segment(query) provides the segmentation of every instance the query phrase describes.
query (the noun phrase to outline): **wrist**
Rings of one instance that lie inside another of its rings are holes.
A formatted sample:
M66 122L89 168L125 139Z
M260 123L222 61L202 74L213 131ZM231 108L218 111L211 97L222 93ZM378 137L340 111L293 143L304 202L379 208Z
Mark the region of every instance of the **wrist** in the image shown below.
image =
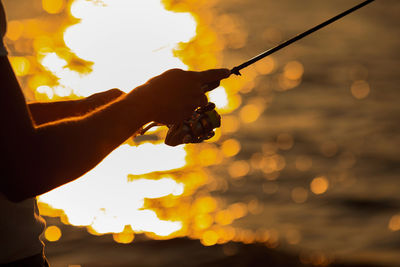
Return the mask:
M141 121L142 125L144 125L148 123L156 120L157 115L154 108L151 107L151 99L147 96L146 91L148 91L147 85L145 84L136 88L126 95L125 99L127 102L127 104L129 111L127 111Z

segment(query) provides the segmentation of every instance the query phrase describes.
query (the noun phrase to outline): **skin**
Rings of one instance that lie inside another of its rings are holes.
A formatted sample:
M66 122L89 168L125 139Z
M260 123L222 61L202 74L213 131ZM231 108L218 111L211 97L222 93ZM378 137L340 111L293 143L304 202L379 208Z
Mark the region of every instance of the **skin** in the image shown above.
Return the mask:
M209 84L207 91L218 86L220 80L229 77L230 73L228 69L217 69L201 72L185 71L177 69L173 69L151 79L146 83L125 94L117 89L113 89L81 100L73 101L63 101L52 103L26 103L21 89L7 57L0 57L0 122L2 126L0 133L0 139L1 147L6 159L0 163L1 176L0 181L0 191L10 200L16 202L42 194L78 178L94 167L112 151L147 123L154 121L164 124L173 124L189 118L195 108L207 104L207 99L204 94L204 85Z

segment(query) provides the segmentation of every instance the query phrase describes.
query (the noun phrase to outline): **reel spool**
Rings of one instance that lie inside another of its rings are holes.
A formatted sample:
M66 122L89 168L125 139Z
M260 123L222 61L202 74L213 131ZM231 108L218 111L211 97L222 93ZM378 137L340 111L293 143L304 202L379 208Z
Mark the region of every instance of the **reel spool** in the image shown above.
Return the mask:
M215 134L213 130L221 126L221 116L216 112L214 103L209 102L206 106L200 107L194 111L190 119L183 121L185 122L169 125L166 126L169 128L165 140L165 144L171 146L176 146L181 144L194 143L199 143L205 140L212 138ZM144 135L147 131L153 127L163 125L156 122L153 122L138 132L138 135Z
M215 108L215 104L210 102L206 106L198 108L193 114L191 118L181 123L176 124L168 126L169 128L165 141L165 144L172 146L176 146L181 144L192 143L199 143L205 140L212 138L215 134L213 130L221 126L221 119L220 115L216 112Z

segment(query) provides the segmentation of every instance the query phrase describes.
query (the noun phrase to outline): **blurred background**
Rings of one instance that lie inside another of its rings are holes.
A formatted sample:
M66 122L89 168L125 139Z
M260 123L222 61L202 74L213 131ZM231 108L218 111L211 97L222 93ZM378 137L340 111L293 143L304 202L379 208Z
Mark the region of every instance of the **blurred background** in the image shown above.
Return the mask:
M375 2L328 27L243 70L241 76L228 78L208 96L222 115L222 126L211 140L201 144L170 147L163 144L167 128L159 127L142 136L128 140L93 170L77 180L39 197L40 210L48 223L45 233L46 253L52 266L302 266L400 266L400 152L399 121L400 41L399 0L384 0ZM80 98L115 87L127 92L154 76L170 68L201 70L217 67L230 68L358 3L354 0L306 1L238 0L112 0L3 0L8 17L8 31L6 39L11 61L28 101L51 101Z

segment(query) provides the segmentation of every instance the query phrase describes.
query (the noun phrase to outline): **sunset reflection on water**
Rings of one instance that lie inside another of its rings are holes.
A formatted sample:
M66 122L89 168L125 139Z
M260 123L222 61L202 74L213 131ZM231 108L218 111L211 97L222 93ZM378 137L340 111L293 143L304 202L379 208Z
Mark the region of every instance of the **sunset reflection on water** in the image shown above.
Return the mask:
M60 27L41 27L50 22L43 19L24 21L11 21L8 38L18 44L28 26L33 40L34 57L12 57L11 60L18 76L25 77L27 85L34 93L36 100L47 101L69 98L77 98L117 87L127 92L154 76L170 68L201 69L217 67L220 63L220 52L226 44L238 47L245 45L246 37L245 31L236 31L241 26L233 21L231 28L223 28L229 42L224 43L210 27L211 17L204 14L213 4L188 1L177 5L163 0L164 6L157 0L143 2L131 1L94 1L76 0L69 3L62 1L42 1L42 7L48 14L59 14ZM209 245L248 238L251 232L242 232L228 226L235 220L247 214L247 205L239 202L225 207L210 195L213 187L219 187L204 167L215 165L235 156L240 150L240 143L234 139L225 139L221 145L215 144L223 135L238 131L240 123L236 117L228 116L223 119L223 126L210 142L195 146L168 147L161 143L166 130L161 128L149 133L157 139L150 142L130 140L115 150L94 169L75 181L51 191L39 197L41 215L60 217L63 223L79 226L87 226L90 233L98 235L112 233L116 242L127 243L133 241L135 233L144 233L153 238L170 238L178 236L188 236L200 239L204 245ZM236 88L229 90L229 81L209 94L210 101L215 102L221 113L228 114L241 105L238 83L251 90L254 85L251 80L256 74L255 70L248 74L249 78L235 82ZM243 107L240 113L241 122L248 123L255 122L263 109L263 102L255 101ZM246 175L250 165L245 161L235 161L229 168L232 178ZM267 74L273 70L274 64L271 59L257 65L260 73ZM48 240L55 241L62 235L51 225L44 234ZM230 18L225 16L220 18L227 26ZM179 12L166 11L164 7Z
M316 37L298 43L280 54L273 55L243 70L241 77L231 77L209 95L210 100L216 103L222 116L222 124L212 139L204 143L173 148L163 145L166 129L160 126L143 136L128 140L94 169L76 181L40 196L40 208L43 215L59 218L66 224L86 227L89 233L96 235L111 234L116 242L127 244L133 242L139 235L154 239L169 239L182 236L197 239L206 246L236 241L246 244L261 243L270 248L281 248L298 252L303 263L324 266L334 260L335 255L348 255L353 259L368 259L368 251L358 256L351 251L367 245L355 237L361 236L373 240L392 237L400 231L398 210L389 209L366 221L363 200L371 198L371 214L376 200L396 190L380 180L385 159L396 158L387 145L395 142L395 135L388 130L390 114L396 114L396 108L389 114L379 112L385 108L374 101L381 97L369 63L348 61L344 46L349 47L348 54L356 54L350 42L326 35L323 39ZM266 17L253 7L254 21L241 19L248 13L231 8L237 4L257 6L255 1L238 1L234 2L186 0L140 1L42 1L40 8L49 14L33 19L10 20L7 36L13 66L30 100L50 101L79 98L117 86L127 92L139 84L169 68L200 70L217 67L232 67L257 53L282 41L294 33L312 26L312 8L301 11L310 16L310 21L302 21L299 27L270 25L277 17L280 24L290 19L274 12L290 5L279 1L256 2L270 7L267 20L261 31L256 18ZM62 226L50 225L44 234L48 241L62 240ZM340 35L350 35L358 30L338 25ZM229 246L224 246L224 253L232 255ZM328 38L331 46L325 48L324 38ZM313 18L317 22L326 17L321 15ZM344 50L335 49L336 40ZM339 10L330 6L332 15ZM296 25L297 21L294 17L289 23ZM376 231L375 219L381 227ZM375 258L385 259L386 253ZM369 164L371 158L378 162Z

